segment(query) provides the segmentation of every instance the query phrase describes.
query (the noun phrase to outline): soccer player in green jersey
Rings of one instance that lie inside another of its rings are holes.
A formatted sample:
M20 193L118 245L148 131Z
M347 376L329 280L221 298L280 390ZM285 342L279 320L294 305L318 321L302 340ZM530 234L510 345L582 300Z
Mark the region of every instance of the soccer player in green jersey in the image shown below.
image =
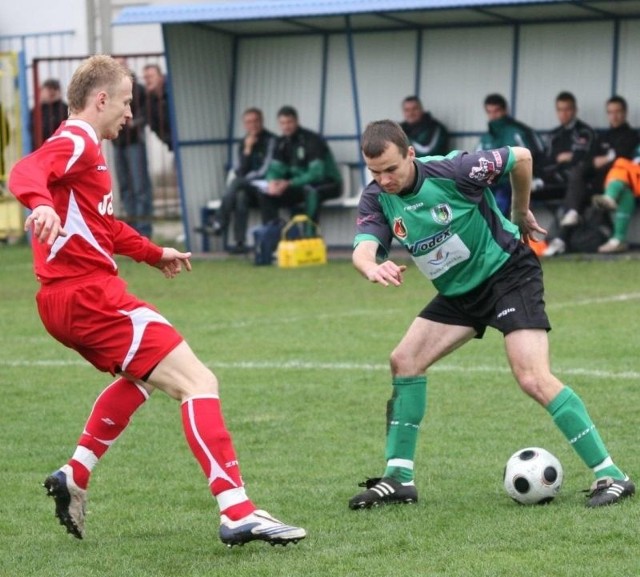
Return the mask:
M386 468L381 476L362 484L366 489L348 501L352 510L392 503L416 503L418 496L414 481L414 458L419 427L426 411L427 368L474 337L481 339L488 325L504 334L506 354L512 371L521 389L544 407L582 460L596 474L587 505L593 507L613 504L635 493L634 483L613 462L580 397L551 373L547 332L551 329L545 310L541 264L526 242L533 233L546 234L529 209L532 157L527 148L509 147L472 153L453 151L446 156L417 158L399 124L386 119L368 124L361 141L363 157L374 179L363 192L359 205L353 257L354 266L367 280L386 286L400 286L406 267L387 259L379 261L378 255L387 255L393 238L406 248L422 273L432 281L438 293L418 315L390 356L393 392L387 406ZM488 186L508 173L513 191L511 222L502 215Z

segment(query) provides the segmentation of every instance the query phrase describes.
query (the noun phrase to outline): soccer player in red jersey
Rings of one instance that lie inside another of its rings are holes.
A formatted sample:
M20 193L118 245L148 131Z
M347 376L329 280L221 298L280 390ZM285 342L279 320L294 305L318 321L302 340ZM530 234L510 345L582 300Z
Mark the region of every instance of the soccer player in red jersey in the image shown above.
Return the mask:
M83 539L87 488L92 469L128 424L133 414L148 398L152 389L160 389L181 403L183 428L190 448L203 469L221 512L220 539L229 546L259 539L274 544L295 543L307 535L304 529L284 524L256 506L247 498L231 438L222 417L216 377L195 355L184 339L153 306L128 293L125 282L119 277L114 254L125 255L160 269L168 279L184 270L191 271L190 253L159 247L114 216L110 174L101 151L101 140L115 138L131 116L132 80L130 72L110 56L98 55L85 60L75 71L68 88L69 117L40 148L17 163L10 176L9 189L31 212L25 222L25 230L32 231L35 272L41 286L37 296L38 312L47 331L63 344L77 351L94 366L117 377L97 398L70 461L45 479L44 486L55 501L57 517L71 535Z

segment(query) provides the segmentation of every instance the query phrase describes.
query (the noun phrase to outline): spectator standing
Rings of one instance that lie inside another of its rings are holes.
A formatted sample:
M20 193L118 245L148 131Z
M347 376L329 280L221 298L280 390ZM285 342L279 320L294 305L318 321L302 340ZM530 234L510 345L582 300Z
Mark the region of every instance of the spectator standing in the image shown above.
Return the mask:
M507 101L502 95L493 93L487 96L484 101L484 107L488 120L488 131L482 135L477 150L489 150L496 149L506 146L521 146L530 150L533 160L533 174L535 178L540 175L544 159L544 146L542 140L532 128L509 115ZM490 187L496 197L497 204L501 212L508 217L511 203L511 186L508 178L504 177Z
M142 235L148 238L152 237L153 207L153 190L149 172L145 132L145 127L147 118L146 107L147 102L145 89L136 79L132 72L133 84L132 92L133 98L131 105L132 115L116 138L112 140L114 152L115 166L121 200L128 223ZM126 59L117 57L119 63L128 68Z
M406 267L386 258L393 239L406 248L419 269L437 288L437 294L420 312L390 356L393 394L387 405L385 468L382 476L364 482L365 490L349 500L350 509L362 509L390 503L414 503L419 499L414 480L414 463L419 431L427 406L427 371L435 363L474 338L481 338L488 326L504 334L504 344L511 371L522 391L543 406L585 465L592 470L595 478L587 503L588 508L611 505L635 494L635 484L613 462L580 396L553 375L550 368L548 334L551 327L545 309L541 263L526 243L532 233L545 233L529 209L532 169L531 151L519 146L473 153L455 152L442 159L417 159L400 126L385 120L369 124L362 137L362 155L374 179L363 192L359 204L352 263L367 281L384 286L401 287ZM506 173L513 185L513 222L503 217L486 185Z
M39 119L35 106L31 111L30 119L31 121L31 127L32 145L33 149L37 148L55 132L59 126L68 117L68 104L63 100L60 81L54 78L49 78L43 82L39 94Z
M244 254L247 250L245 243L246 238L250 206L258 206L260 196L266 185L266 174L273 157L276 143L276 138L274 134L264 128L263 112L258 108L252 107L244 111L242 118L245 134L238 147L237 163L234 169L234 175L223 196L220 208L213 222L214 233L226 236L230 222L233 220L233 225L235 244L229 251L235 254Z
M98 55L85 60L74 72L68 90L70 116L51 140L16 164L10 176L10 190L31 212L25 222L25 230L32 231L34 268L41 287L37 296L38 310L44 326L53 337L80 354L97 369L117 377L98 397L82 432L75 451L67 463L47 477L43 485L54 500L56 516L69 533L82 540L84 533L87 490L92 470L126 428L137 409L145 403L153 390L159 389L180 402L183 428L189 447L202 468L221 513L219 536L229 546L256 540L285 545L306 537L305 529L286 525L255 506L246 493L231 438L223 418L216 377L195 355L178 331L152 306L129 293L125 282L118 276L117 253L160 269L168 279L174 277L184 269L191 270L190 253L156 245L113 215L110 175L100 147L102 140L115 138L125 123L131 119L132 79L129 71L110 56Z
M166 83L166 79L160 68L157 64L147 64L143 70L143 78L146 90L147 98L147 121L152 131L159 137L162 142L166 144L169 150L173 150L168 101L168 93Z
M445 155L449 152L448 145L448 132L444 124L434 118L429 112L424 110L421 100L416 96L407 96L402 103L402 109L404 120L400 125L409 139L411 144L419 157L424 156Z
M318 134L300 126L296 109L291 106L283 106L278 112L277 116L281 134L277 141L274 155L267 172L268 187L265 194L260 195L261 210L263 224L277 219L280 207L291 207L303 203L305 213L313 222L318 222L320 205L323 201L340 196L342 189L342 179L332 153L326 141Z

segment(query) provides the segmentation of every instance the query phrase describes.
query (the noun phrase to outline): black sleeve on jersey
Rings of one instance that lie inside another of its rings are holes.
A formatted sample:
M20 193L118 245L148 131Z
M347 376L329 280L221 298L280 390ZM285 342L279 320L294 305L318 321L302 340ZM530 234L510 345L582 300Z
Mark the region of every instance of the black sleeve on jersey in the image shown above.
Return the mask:
M362 234L374 236L378 241L385 252L388 253L392 242L393 236L390 226L385 217L378 199L379 195L382 194L380 187L374 181L367 186L363 192L359 202L356 223L356 236Z
M457 190L475 202L479 202L483 195L486 188L496 183L505 172L509 160L510 150L509 146L498 149L471 152L460 151L457 155L440 160L428 162L424 164L427 176L446 178L454 181Z
M619 141L613 144L617 157L621 157L629 159L633 159L639 142L639 137L638 132L630 127L628 127L628 130L625 130L620 133Z

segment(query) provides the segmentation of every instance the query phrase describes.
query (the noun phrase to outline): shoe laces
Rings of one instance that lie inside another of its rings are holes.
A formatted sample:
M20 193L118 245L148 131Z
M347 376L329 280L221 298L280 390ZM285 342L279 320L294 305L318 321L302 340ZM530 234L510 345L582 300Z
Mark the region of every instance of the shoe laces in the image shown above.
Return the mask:
M382 479L381 477L376 477L372 478L369 478L366 480L359 483L358 484L359 487L363 487L367 489L370 489L379 483Z

